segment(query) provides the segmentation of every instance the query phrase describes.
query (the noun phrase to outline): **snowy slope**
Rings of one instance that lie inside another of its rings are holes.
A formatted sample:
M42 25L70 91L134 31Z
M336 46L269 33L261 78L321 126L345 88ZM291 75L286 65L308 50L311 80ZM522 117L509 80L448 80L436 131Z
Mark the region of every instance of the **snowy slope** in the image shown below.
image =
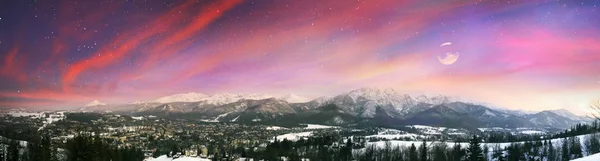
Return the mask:
M290 103L302 103L311 101L311 99L309 98L296 95L292 94L289 94L279 97L279 99L284 100Z
M312 124L305 124L308 126L303 129L322 129L337 128L341 128L338 126L328 126L324 125Z
M108 105L97 100L95 100L83 106L86 107L91 107L95 106Z
M366 118L372 118L375 116L377 108L381 108L389 115L401 116L418 111L425 109L416 107L421 103L430 104L434 104L450 102L450 98L441 96L437 97L417 96L419 97L414 98L407 94L403 94L398 92L393 89L365 88L354 90L347 93L341 94L334 97L322 97L312 102L314 102L321 106L328 104L334 104L350 114L357 115Z
M600 161L600 153L599 153L592 155L581 158L575 159L571 161Z
M185 93L177 94L161 97L152 101L148 101L150 102L157 103L161 103L180 102L197 102L202 100L207 97L207 95L200 93L195 93L191 92L189 93Z
M313 135L313 132L311 131L309 132L291 133L280 135L275 137L274 139L281 141L285 139L289 140L290 141L296 141L301 139L302 138L306 138Z
M273 96L262 94L240 94L220 93L209 95L204 94L200 93L195 93L191 92L191 93L176 94L159 98L148 102L155 103L161 103L184 102L198 102L203 101L207 104L221 105L238 101L244 99L257 100L270 98Z
M163 155L156 158L150 158L143 160L146 161L210 161L210 159L200 158L186 157L176 158L178 159L169 158L165 155Z

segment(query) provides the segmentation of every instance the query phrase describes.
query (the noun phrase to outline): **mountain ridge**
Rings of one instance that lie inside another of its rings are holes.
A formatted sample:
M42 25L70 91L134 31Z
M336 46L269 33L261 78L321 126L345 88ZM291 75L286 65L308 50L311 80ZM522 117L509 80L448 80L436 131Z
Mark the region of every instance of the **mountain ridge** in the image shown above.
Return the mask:
M246 95L225 93L209 95L198 93L186 93L194 99L175 97L175 101L185 100L182 102L174 102L164 101L148 102L121 106L121 108L133 109L131 113L140 115L147 114L176 118L180 117L199 120L209 120L227 122L267 122L277 120L284 121L282 117L292 118L297 121L305 121L309 119L324 121L321 123L339 125L344 123L373 122L384 125L417 124L440 125L449 124L453 126L484 127L518 127L522 126L543 127L549 127L553 126L568 127L578 123L585 122L581 118L567 111L543 111L531 114L512 110L503 110L467 102L440 95L434 96L419 95L415 97L407 94L400 93L392 89L366 88L362 88L332 96L320 97L307 102L301 101L289 101L284 97L273 97L263 94ZM575 118L564 117L570 116Z

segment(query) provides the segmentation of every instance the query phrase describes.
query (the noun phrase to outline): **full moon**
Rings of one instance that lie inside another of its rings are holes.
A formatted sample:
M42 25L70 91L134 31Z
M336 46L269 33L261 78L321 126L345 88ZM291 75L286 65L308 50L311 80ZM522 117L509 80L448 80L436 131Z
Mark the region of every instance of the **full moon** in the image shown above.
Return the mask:
M460 53L456 52L447 49L451 47L452 43L453 42L445 42L440 45L440 48L442 48L441 53L443 53L442 55L438 54L437 58L440 63L444 65L451 65L455 63L458 59L460 55L458 54Z
M445 53L445 57L437 56L438 61L442 64L447 65L451 65L457 61L459 57L459 53L458 52L454 53Z

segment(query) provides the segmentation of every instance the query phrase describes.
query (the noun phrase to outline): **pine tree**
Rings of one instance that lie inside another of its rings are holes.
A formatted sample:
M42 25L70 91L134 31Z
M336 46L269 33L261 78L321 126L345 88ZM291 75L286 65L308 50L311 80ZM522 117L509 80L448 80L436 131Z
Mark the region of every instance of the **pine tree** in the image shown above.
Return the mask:
M409 149L409 160L413 161L417 161L418 159L418 155L416 147L414 144L415 143L411 144L410 148Z
M433 145L432 149L433 157L429 160L436 161L446 161L448 160L446 156L447 154L447 149L448 151L447 144L443 142L438 144Z
M456 143L455 144L452 149L452 157L450 159L454 161L461 161L464 157L465 155L463 150L460 144Z
M419 160L422 161L426 161L428 160L427 155L428 151L427 148L427 144L426 140L423 140L423 142L421 146L419 148L419 152L420 150L419 155L420 153L419 158Z
M6 150L6 146L4 144L0 144L0 161L4 161L5 160Z
M468 149L467 150L467 161L484 161L484 159L479 139L475 134L471 140L470 140Z
M572 137L570 138L569 139L570 145L570 149L571 159L575 159L583 157L582 150L582 148L580 140L578 137Z
M486 143L483 147L483 156L485 161L489 160L489 158L487 157L489 157L488 153L489 155L489 148Z
M498 161L504 161L505 159L503 155L503 150L499 147L501 146L497 145L493 147L493 151L492 158L497 160Z
M547 145L548 146L547 149L548 153L547 154L547 161L557 161L557 159L556 152L557 152L552 143L552 141L549 141Z
M19 161L20 156L19 154L19 150L20 146L18 141L10 141L7 150L7 161Z
M561 153L561 160L563 161L567 161L571 160L570 156L569 147L569 143L567 139L568 138L564 138L562 141L561 150L562 148Z
M588 154L592 154L599 153L600 151L600 141L598 135L599 134L592 134L588 136L587 135L585 142L586 151Z
M512 143L509 147L507 147L508 154L507 159L509 161L518 161L525 160L523 153L523 152L520 145L516 143Z

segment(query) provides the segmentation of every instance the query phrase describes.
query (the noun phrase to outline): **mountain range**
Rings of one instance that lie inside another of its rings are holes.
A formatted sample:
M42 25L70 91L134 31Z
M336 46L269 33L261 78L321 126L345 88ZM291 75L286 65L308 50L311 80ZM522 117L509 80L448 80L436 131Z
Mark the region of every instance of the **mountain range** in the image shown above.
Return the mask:
M276 124L287 124L310 123L333 125L364 125L362 124L385 126L423 125L476 128L485 127L500 127L507 128L530 127L562 129L581 123L588 122L594 119L575 115L566 110L550 110L532 113L488 107L472 103L456 100L446 96L413 96L406 94L402 94L392 89L363 88L328 97L322 97L312 100L294 95L286 95L279 98L264 94L237 94L221 93L209 95L200 93L188 93L178 94L162 97L149 101L138 101L130 104L116 105L108 105L96 101L81 109L85 111L108 111L124 113L135 115L152 115L169 118L188 119L212 122L263 123Z

